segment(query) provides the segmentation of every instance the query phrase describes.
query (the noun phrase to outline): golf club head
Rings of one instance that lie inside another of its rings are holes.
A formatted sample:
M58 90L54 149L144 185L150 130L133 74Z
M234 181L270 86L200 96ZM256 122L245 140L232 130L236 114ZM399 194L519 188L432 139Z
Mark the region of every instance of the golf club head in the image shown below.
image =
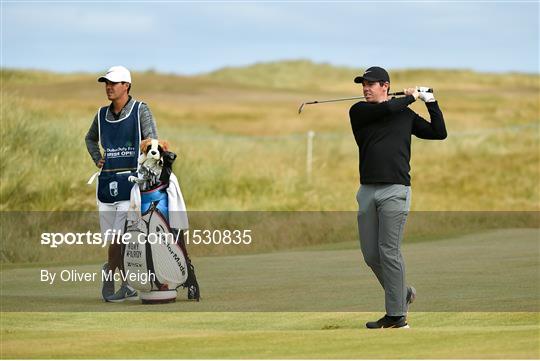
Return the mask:
M300 114L302 111L305 105L305 102L301 104L298 110L298 114Z

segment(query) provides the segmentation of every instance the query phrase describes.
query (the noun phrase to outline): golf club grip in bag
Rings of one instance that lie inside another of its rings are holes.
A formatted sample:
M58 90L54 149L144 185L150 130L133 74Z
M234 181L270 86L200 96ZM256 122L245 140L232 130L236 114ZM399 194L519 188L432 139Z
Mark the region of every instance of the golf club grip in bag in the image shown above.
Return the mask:
M128 279L129 284L134 288L143 292L174 290L185 283L188 277L188 266L183 249L175 242L176 238L164 217L157 208L153 207L142 216L138 223L128 227L127 232L131 234L129 241L124 247L123 258L125 272L139 275L148 274L148 282L144 282L144 277L138 277L134 280Z

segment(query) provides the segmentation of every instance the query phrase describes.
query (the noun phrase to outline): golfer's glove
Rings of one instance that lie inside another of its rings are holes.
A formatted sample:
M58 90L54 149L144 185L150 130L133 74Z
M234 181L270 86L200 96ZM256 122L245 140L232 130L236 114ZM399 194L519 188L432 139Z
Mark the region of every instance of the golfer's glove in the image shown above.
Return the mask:
M417 87L417 89L419 92L419 98L423 101L427 103L428 102L434 102L435 100L433 93L430 93L426 91L430 88L426 87Z

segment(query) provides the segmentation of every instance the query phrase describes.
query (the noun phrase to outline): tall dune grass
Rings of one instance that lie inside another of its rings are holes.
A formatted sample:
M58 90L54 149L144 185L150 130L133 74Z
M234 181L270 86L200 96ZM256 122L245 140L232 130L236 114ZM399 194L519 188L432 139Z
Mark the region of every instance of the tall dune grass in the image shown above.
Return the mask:
M358 185L358 155L347 117L348 103L309 106L300 117L295 113L299 102L314 97L335 97L337 88L359 90L350 84L342 85L351 69L322 66L321 87L316 89L291 75L300 67L303 74L319 74L321 66L300 62L291 64L260 64L250 69L229 69L225 72L196 77L167 76L151 72L134 74L133 95L149 104L157 120L160 137L169 140L180 157L175 166L190 210L355 210L355 196ZM538 76L522 74L479 74L467 71L443 71L415 70L393 72L397 85L419 82L439 85L437 95L446 118L450 137L443 142L414 140L412 156L413 210L540 210L540 135L539 131ZM94 75L82 74L61 75L46 73L5 70L3 76L2 101L0 210L95 210L95 188L84 183L96 169L85 149L84 136L98 107L106 103L101 84L96 84ZM263 87L255 77L266 69L268 75L274 70L291 76L290 83L283 87L273 84ZM315 131L312 179L308 181L306 173L306 133L309 129ZM413 109L426 117L427 113L422 104L413 104Z

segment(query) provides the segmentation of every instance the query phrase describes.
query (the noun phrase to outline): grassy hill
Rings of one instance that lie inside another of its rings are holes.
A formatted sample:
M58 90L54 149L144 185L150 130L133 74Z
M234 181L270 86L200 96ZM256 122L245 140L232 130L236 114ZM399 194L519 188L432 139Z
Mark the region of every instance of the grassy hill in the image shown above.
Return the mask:
M299 103L307 100L359 95L362 90L351 81L360 70L301 61L288 61L219 70L208 74L190 77L152 72L134 73L133 96L148 103L157 120L160 137L168 139L180 157L174 171L180 176L189 210L352 210L356 208L354 195L358 186L357 148L351 135L347 112L351 102L308 106L299 117L297 110ZM391 70L393 90L398 90L406 86L427 85L434 87L446 118L449 138L443 142L413 141L412 174L414 189L413 210L540 210L539 76L527 74L486 74L463 70L426 70ZM94 191L84 183L95 169L85 149L84 136L98 107L107 103L102 86L96 82L97 74L59 74L38 71L2 69L2 101L0 210L95 210ZM313 175L309 183L306 174L306 133L309 129L315 131ZM417 101L411 108L426 117L424 105Z
M308 60L295 60L274 62L258 63L243 67L226 67L207 74L205 77L229 84L240 84L262 88L269 88L303 90L309 91L318 90L324 92L335 90L349 89L349 85L358 88L352 82L355 76L362 74L365 68L355 68L339 66L323 63L314 63ZM478 73L470 70L454 69L431 70L427 69L389 69L393 86L396 90L405 87L423 84L427 82L438 90L445 90L451 87L456 90L480 88L487 85L503 84L507 86L511 84L515 87L537 88L538 78L535 85L535 75L515 73L510 74Z
M307 60L300 60L296 61L288 61L264 63L259 63L244 67L227 67L207 74L207 78L218 80L230 84L240 84L262 88L268 88L304 90L330 90L323 87L330 85L335 86L335 84L350 82L352 74L358 74L361 70L350 68L333 66L329 64L316 64Z

